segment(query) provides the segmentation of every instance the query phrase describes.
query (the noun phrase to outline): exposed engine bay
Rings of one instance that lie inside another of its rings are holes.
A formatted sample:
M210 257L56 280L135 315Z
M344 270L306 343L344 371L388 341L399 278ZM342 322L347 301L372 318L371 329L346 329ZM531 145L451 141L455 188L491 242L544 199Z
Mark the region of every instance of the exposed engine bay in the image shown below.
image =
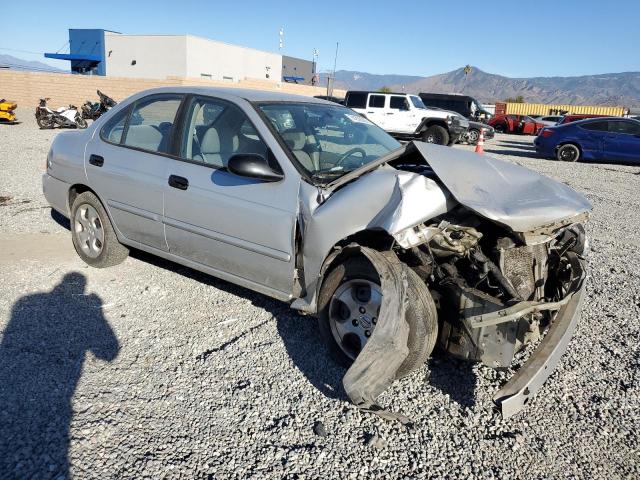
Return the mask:
M565 299L580 288L584 275L581 259L585 244L584 230L579 223L560 227L539 243L527 244L519 237L459 206L454 211L414 228L400 239L399 258L412 267L426 282L435 299L439 314L439 346L456 357L481 362L494 368L504 368L511 364L516 353L529 343L538 340Z

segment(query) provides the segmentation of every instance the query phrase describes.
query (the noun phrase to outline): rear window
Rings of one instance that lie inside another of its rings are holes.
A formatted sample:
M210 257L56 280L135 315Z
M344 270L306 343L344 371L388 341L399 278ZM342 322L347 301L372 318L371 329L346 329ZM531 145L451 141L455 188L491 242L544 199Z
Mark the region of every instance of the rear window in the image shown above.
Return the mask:
M367 93L359 93L353 92L355 93L348 93L345 101L345 105L351 108L366 108L367 98Z

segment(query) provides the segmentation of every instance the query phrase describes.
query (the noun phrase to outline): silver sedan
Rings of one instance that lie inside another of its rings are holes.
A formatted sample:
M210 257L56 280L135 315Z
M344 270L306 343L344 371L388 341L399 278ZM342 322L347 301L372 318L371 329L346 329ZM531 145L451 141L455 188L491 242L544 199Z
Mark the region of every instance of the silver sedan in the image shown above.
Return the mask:
M521 348L547 334L529 360L493 398L505 416L517 412L536 393L561 358L578 320L583 291L585 238L581 223L587 220L591 205L571 188L524 168L488 157L418 142L401 145L377 126L348 108L318 99L260 91L184 87L147 90L124 100L85 131L59 133L51 147L43 180L44 193L52 207L71 219L71 237L78 255L88 264L102 269L124 261L131 247L145 251L290 303L292 308L318 316L320 331L337 359L350 367L344 380L346 392L357 405L375 411L375 397L394 380L422 366L437 344L452 355L496 367L507 367Z

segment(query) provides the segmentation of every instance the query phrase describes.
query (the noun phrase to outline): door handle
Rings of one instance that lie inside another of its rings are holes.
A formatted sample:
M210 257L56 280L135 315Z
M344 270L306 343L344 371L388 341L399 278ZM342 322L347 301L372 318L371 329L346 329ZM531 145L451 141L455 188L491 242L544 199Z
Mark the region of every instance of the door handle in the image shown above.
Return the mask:
M389 115L393 115L395 113L393 112L389 112L385 114Z
M104 163L104 158L101 156L93 154L91 154L89 159L89 163L97 167L102 167Z
M188 179L187 179L183 177L174 175L170 175L168 181L169 186L182 190L187 190L187 189L189 185Z
M376 112L373 111L367 111L366 113L372 114Z

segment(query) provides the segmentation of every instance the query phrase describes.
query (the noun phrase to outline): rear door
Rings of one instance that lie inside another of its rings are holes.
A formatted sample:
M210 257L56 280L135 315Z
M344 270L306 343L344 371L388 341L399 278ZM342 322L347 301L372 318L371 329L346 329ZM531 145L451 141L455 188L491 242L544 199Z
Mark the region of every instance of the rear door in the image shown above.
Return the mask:
M169 155L175 120L183 96L174 94L160 94L142 98L118 113L106 123L87 145L85 152L85 163L89 184L96 192L107 209L116 228L122 236L131 241L166 251L167 247L162 223L165 174L167 167L172 161Z
M291 174L277 182L266 182L237 176L225 170L229 159L235 153L253 153L275 162L270 149L242 109L234 103L221 99L204 96L194 96L189 99L185 111L179 148L179 159L172 160L164 175L165 208L164 219L167 242L171 253L212 270L213 274L277 297L291 295L294 267L294 239L299 178ZM291 119L287 129L296 129Z
M383 94L369 94L367 102L366 115L367 118L380 127L386 130L388 122L387 119L387 113L389 112L387 102L387 96Z
M599 120L597 121L590 121L578 124L577 127L581 133L579 141L581 149L583 150L583 158L601 159L603 156L603 151L605 144L605 138L609 135L608 130L609 128L607 120Z
M605 158L627 162L640 163L640 123L622 119L608 121L609 127L609 131L604 144L604 154Z
M412 109L409 100L406 96L394 95L389 95L389 108L387 112L387 131L405 134L414 134L421 120L417 113L416 109Z

